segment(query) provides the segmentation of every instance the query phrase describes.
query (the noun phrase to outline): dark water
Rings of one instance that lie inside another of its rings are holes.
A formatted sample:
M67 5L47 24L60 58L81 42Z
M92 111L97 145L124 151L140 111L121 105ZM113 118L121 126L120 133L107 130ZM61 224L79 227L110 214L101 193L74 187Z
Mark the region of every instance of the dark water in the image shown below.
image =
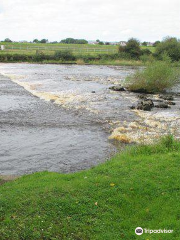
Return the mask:
M60 172L70 172L88 168L106 160L116 149L112 141L108 140L110 133L110 123L120 118L126 120L136 118L133 112L127 110L127 106L132 104L125 96L110 92L109 86L118 81L122 81L134 69L130 68L119 68L88 66L68 66L17 64L2 64L0 67L0 73L11 75L12 82L7 76L0 76L0 175L20 175L44 170Z

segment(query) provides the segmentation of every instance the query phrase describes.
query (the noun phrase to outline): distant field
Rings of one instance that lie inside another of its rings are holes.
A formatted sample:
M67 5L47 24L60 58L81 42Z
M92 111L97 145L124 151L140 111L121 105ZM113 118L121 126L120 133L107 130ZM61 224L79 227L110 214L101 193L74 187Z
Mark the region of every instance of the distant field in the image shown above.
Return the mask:
M61 43L55 44L44 44L24 43L16 43L8 44L0 43L1 45L5 45L5 51L2 52L7 53L7 52L12 53L21 53L32 54L36 52L36 50L40 50L47 54L52 54L56 51L61 50L70 50L75 54L94 54L92 55L101 54L110 54L117 53L118 49L118 47L117 46L105 45L100 45L80 44L59 44Z
M5 49L4 51L0 51L0 54L10 53L19 54L35 54L37 49L47 54L53 54L55 51L60 50L70 50L75 54L82 54L82 55L86 54L90 55L105 54L110 54L117 53L118 51L118 46L108 45L101 45L81 44L60 44L62 43L53 44L47 43L49 44L45 44L37 43L39 44L29 43L5 43L0 42L0 45L5 45ZM142 47L143 49L147 48L154 52L155 48L153 47Z
M156 48L152 46L141 46L142 49L148 49L152 52L154 53Z

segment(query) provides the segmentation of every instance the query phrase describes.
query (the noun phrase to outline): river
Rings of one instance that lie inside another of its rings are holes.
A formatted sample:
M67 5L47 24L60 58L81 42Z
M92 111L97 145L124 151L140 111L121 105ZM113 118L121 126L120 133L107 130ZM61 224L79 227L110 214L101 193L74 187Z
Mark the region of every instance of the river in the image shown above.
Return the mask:
M39 171L73 172L89 168L107 160L120 147L124 145L118 144L113 140L118 140L129 139L129 142L137 142L142 138L147 139L157 133L159 134L169 128L174 130L180 119L178 111L179 103L179 99L175 99L178 104L171 110L164 110L160 112L155 110L151 113L146 113L139 111L131 111L130 106L137 101L137 94L124 92L114 92L109 89L110 86L123 82L126 76L134 72L137 68L128 67L61 65L19 64L0 64L0 102L0 175L21 175ZM164 122L164 119L168 120L169 117L169 122ZM154 130L157 127L158 131Z

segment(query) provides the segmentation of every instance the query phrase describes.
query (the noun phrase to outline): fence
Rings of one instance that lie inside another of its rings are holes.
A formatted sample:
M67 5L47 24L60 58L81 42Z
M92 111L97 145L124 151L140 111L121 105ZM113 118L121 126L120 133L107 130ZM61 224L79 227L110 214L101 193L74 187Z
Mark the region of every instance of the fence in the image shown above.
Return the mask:
M117 49L115 48L104 48L106 47L98 48L93 48L81 47L59 46L54 47L52 46L26 46L20 45L22 46L8 45L3 45L2 44L1 49L4 50L18 50L31 51L35 50L48 51L53 51L70 50L75 53L117 53ZM3 49L2 48L2 47L3 46Z

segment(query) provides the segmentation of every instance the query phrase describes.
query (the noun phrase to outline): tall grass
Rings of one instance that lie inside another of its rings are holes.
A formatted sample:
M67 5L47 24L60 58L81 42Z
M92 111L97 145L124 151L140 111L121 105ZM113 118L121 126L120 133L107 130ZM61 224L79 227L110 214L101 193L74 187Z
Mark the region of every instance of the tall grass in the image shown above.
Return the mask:
M170 61L155 61L153 62L148 64L146 68L144 70L140 70L138 71L134 74L126 78L125 83L126 86L129 90L137 92L145 92L149 93L162 92L173 87L175 85L179 83L180 83L180 75L178 70L172 67Z

